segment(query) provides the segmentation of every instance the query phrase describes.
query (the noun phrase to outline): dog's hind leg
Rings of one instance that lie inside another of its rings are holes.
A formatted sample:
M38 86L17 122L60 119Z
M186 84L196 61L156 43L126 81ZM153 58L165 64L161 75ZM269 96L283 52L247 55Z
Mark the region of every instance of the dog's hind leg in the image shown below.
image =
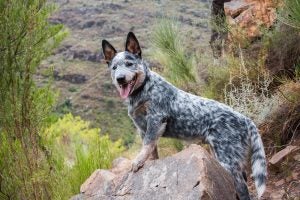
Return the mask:
M244 176L242 171L234 170L236 169L231 169L231 171L230 171L233 176L234 180L235 187L238 194L239 200L251 200L248 189Z
M249 194L247 185L243 174L242 159L244 157L242 152L243 150L244 149L234 148L231 146L227 146L225 145L219 146L215 144L219 144L216 140L213 147L212 145L212 147L214 151L215 156L219 163L229 172L230 172L233 178L236 191L240 200L250 200L250 196Z
M251 200L248 189L245 176L246 174L238 167L237 169L231 162L230 164L226 163L221 163L223 162L219 161L222 166L229 172L230 172L232 176L234 181L234 185L237 193L238 194L238 198L236 199L243 200ZM237 164L236 166L238 166Z

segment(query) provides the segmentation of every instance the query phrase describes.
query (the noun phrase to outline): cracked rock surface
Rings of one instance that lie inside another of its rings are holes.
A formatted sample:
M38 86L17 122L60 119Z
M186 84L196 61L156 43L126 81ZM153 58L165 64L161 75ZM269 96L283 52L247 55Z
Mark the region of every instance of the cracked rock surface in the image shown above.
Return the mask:
M81 187L81 194L74 196L71 200L80 200L84 199L93 200L99 199L104 200L141 200L139 199L148 200L163 200L167 199L178 200L185 199L194 200L220 199L227 200L232 200L236 199L236 195L232 179L228 172L224 170L212 156L208 152L198 145L191 145L190 147L172 156L157 160L151 161L147 161L145 166L135 173L130 172L131 165L131 161L125 158L119 158L115 160L111 170L96 170L86 181Z

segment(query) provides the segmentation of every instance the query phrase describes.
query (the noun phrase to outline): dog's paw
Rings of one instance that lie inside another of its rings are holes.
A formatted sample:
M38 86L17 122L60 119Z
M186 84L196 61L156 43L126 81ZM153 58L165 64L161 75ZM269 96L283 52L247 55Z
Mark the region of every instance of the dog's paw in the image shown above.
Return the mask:
M144 163L143 163L139 161L134 160L132 164L132 170L133 172L137 172L139 169L143 167Z

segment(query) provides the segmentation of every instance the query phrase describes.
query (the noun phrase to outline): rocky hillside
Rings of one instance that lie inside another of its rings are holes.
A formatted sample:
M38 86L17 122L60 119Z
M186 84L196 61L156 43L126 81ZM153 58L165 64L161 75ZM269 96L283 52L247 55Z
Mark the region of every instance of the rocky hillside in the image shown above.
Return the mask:
M124 50L124 42L126 35L129 31L133 31L138 37L143 49L143 56L149 59L151 31L156 22L159 17L168 17L178 19L181 23L183 32L181 33L191 42L190 47L194 49L199 49L199 46L208 46L209 36L208 20L210 15L208 0L170 1L166 0L148 1L129 1L125 0L115 1L102 1L92 0L88 1L74 0L52 0L58 5L58 9L54 16L50 19L52 23L62 23L69 31L69 36L50 58L43 64L40 70L39 79L42 82L49 79L49 68L54 66L54 88L59 91L59 105L57 109L57 113L64 113L69 111L93 122L95 126L102 128L102 133L108 133L114 139L120 138L121 132L127 131L127 136L123 140L131 141L135 131L127 116L127 111L112 85L106 64L102 62L102 53L100 48L101 40L106 39L110 41L119 50ZM150 59L150 63L156 63Z

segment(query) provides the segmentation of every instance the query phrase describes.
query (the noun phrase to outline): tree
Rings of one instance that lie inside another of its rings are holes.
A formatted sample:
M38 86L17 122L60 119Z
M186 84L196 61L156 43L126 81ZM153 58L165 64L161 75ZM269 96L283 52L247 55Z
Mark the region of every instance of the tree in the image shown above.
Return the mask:
M34 78L35 73L42 60L49 56L52 51L62 40L66 34L62 25L53 25L48 22L48 18L55 8L44 0L0 0L0 94L0 198L13 199L51 199L51 189L46 177L50 174L50 167L47 163L47 155L40 140L40 133L44 130L48 115L54 99L49 86L39 86L35 83Z

